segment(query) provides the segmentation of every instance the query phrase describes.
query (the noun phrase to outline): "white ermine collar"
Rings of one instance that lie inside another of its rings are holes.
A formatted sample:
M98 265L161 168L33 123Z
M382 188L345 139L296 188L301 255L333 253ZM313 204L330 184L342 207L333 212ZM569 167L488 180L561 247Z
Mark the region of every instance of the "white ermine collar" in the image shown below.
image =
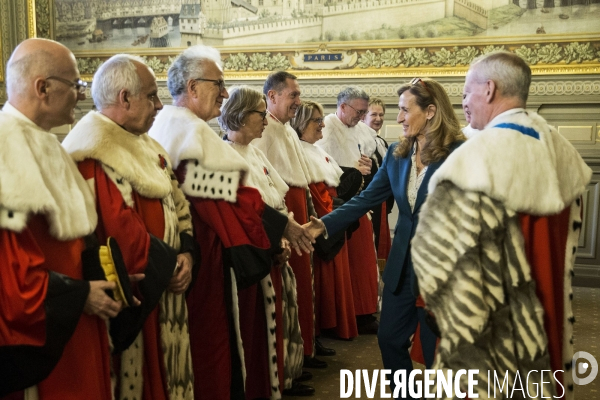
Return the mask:
M308 188L310 176L306 163L305 156L301 147L298 135L288 123L284 124L280 122L269 113L268 124L262 134L262 138L255 139L252 143L264 154L277 171L287 185L297 187Z
M535 215L553 215L563 210L582 194L591 177L592 171L585 163L575 148L540 116L535 113L522 110L516 110L496 117L489 125L454 151L432 177L429 184L430 194L439 182L449 180L464 190L483 192L492 198L503 202L508 209ZM519 127L521 131L513 129L496 127L501 123L506 126ZM539 139L529 136L520 131L537 134Z
M289 189L287 185L261 151L251 144L249 145L242 145L227 140L227 143L247 161L250 167L245 184L255 188L259 191L264 202L275 209L280 209L285 206L284 199L285 195Z
M91 111L79 122L63 141L63 145L77 163L86 159L94 159L111 168L131 184L134 190L144 197L161 199L170 194L172 190L170 174L167 167L170 161L166 151L154 140L146 134L135 135L127 131L110 119L99 112Z
M315 143L333 157L340 166L349 167L355 167L362 154L371 158L376 149L376 143L372 135L373 130L360 121L355 127L348 127L334 114L330 114L324 120L325 126L322 131L323 133L323 138Z
M246 171L248 167L247 163L234 151L228 146L223 141L219 136L206 122L199 118L187 108L174 106L164 106L163 110L159 112L153 125L149 132L150 136L158 141L167 151L176 169L183 160L198 160L206 169L225 172L236 171Z
M19 232L26 227L29 214L43 214L48 222L50 233L54 238L61 240L69 240L82 237L94 231L97 221L94 199L90 189L81 175L72 159L61 146L56 136L42 129L7 102L0 113L0 178L0 228Z
M329 187L337 187L340 181L340 177L343 172L334 159L322 149L314 145L304 141L300 141L306 155L308 168L311 175L311 183L325 182Z
M186 166L185 179L181 184L181 188L185 194L192 197L205 198L235 202L240 181L245 182L245 173L249 168L247 162L218 136L206 122L199 118L187 108L174 106L166 106L159 113L149 134L164 146L174 163L175 170L184 161L189 160Z

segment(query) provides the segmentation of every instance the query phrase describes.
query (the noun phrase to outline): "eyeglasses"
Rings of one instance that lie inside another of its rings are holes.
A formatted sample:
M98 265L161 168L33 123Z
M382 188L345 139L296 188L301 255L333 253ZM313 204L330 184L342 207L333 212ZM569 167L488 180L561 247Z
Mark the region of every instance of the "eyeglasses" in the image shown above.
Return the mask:
M320 125L321 124L324 122L324 118L322 117L318 118L311 118L310 121L315 122Z
M410 84L414 86L419 85L419 84L425 88L425 89L429 94L431 97L431 93L428 88L425 82L420 78L413 78L410 82Z
M76 81L70 81L66 79L55 76L51 76L44 79L49 80L56 80L63 83L75 88L78 93L83 94L85 93L88 83L83 81L80 78Z
M223 91L225 88L225 81L221 79L217 80L212 79L196 78L193 80L200 81L213 82L219 89L219 91Z
M353 109L353 110L357 112L358 116L361 117L367 114L368 110L358 110L355 108L351 106L347 103L343 103L345 104L349 107Z
M252 112L260 114L260 115L263 120L267 118L266 117L268 112L266 110L264 111L250 110L250 112Z

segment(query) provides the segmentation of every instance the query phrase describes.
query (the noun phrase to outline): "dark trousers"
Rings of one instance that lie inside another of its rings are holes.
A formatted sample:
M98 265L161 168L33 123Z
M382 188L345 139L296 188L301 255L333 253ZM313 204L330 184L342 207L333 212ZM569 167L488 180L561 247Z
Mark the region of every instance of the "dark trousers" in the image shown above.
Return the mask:
M399 289L394 293L385 286L383 291L382 304L378 334L379 345L385 369L389 369L393 372L390 378L393 389L393 373L398 370L406 370L406 380L413 369L409 351L411 344L410 337L416 332L417 322L421 322L420 337L427 369L430 368L433 362L437 338L425 322L425 311L421 308L415 307L416 299L411 287L412 270L403 277ZM412 399L407 391L407 399Z

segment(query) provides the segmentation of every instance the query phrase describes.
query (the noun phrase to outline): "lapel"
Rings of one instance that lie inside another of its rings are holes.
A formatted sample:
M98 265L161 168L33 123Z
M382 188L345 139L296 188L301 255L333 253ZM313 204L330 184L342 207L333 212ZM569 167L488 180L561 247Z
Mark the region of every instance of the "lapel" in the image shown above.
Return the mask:
M413 213L412 212L408 201L407 192L407 188L411 166L411 161L410 157L398 159L399 182L399 186L400 196L398 197L403 200L399 203L399 207L402 207L405 215L409 215Z
M420 187L417 193L417 197L415 203L414 214L418 213L420 207L424 202L427 195L427 190L429 182L431 177L437 170L442 164L444 160L434 162L430 164L426 172Z

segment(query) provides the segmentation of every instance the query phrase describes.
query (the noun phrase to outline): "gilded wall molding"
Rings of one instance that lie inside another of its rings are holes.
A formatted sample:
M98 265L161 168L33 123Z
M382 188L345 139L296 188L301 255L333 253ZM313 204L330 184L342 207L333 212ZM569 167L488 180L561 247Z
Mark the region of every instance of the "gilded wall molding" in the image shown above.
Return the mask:
M317 49L291 49L281 52L260 51L234 52L228 49L221 49L226 78L236 80L262 80L271 70L287 70L302 78L313 79L334 78L407 77L416 75L437 77L450 76L464 76L471 61L480 55L499 50L512 51L530 64L534 75L551 75L600 74L600 39L579 42L557 41L543 45L533 42L516 41L510 44L453 45L433 47L414 47L398 46L398 42L377 48L353 47L349 45L321 44L319 50L331 47L332 51L357 54L357 64L343 68L331 70L309 70L296 68L288 61L300 54L306 54ZM166 71L178 53L177 49L167 49L153 55L142 55L161 81L166 79ZM105 52L91 56L88 52L76 52L79 67L83 75L89 78L105 60L118 50L114 52ZM125 51L137 53L133 48Z

